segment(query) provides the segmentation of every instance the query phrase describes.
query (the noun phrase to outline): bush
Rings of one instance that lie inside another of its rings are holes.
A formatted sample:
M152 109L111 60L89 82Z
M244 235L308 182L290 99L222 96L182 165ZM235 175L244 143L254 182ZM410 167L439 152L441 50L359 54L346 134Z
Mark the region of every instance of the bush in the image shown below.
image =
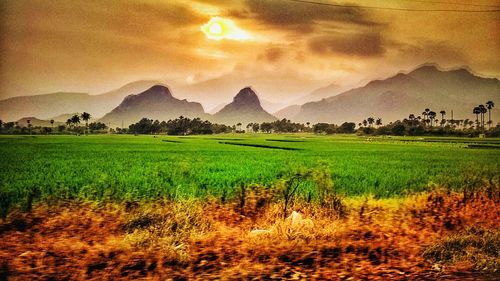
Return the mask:
M471 227L457 234L452 235L427 248L423 254L424 258L435 263L444 263L451 264L459 262L470 262L475 270L487 272L496 272L500 267L500 231L496 230L491 230L475 227Z

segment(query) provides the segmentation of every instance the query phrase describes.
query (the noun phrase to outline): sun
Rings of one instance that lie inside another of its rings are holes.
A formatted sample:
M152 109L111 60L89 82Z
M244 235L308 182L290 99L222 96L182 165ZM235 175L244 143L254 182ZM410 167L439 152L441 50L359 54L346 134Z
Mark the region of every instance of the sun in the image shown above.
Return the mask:
M218 35L222 35L222 27L220 23L217 22L210 25L209 30L210 34L217 36Z
M232 20L219 17L213 17L205 24L200 27L201 31L206 35L208 39L217 40L227 39L234 40L241 40L239 41L247 40L251 38L250 34L237 26Z

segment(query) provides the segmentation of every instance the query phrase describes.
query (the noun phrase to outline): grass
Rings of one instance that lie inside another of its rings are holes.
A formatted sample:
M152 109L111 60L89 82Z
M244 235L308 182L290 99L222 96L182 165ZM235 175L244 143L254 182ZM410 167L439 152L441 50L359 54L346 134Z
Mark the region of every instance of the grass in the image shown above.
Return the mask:
M282 219L282 202L272 202L266 205L252 204L253 198L248 197L245 215L241 215L239 203L234 199L221 204L213 200L156 200L152 202L94 203L60 202L51 206L40 204L34 207L31 213L13 212L0 227L0 277L9 280L139 279L144 280L211 280L215 279L280 280L487 280L498 275L499 223L497 219L500 209L499 198L478 192L464 205L461 194L432 192L404 197L383 199L349 197L345 199L346 213L344 217L332 217L329 209L300 200L295 200L287 218Z
M411 280L485 278L499 276L499 255L500 162L499 139L375 137L342 136L239 134L210 136L134 136L130 135L74 136L0 136L0 248L0 280L65 279L152 279L197 280L239 278L245 279L390 280ZM478 145L482 149L468 149Z
M172 136L93 135L89 136L0 136L0 199L5 206L21 202L41 200L51 202L63 199L107 200L154 199L160 197L175 199L204 198L212 197L223 198L236 196L239 186L254 184L273 187L281 177L302 169L314 169L327 165L337 193L348 196L372 195L377 198L387 198L430 189L436 186L443 186L457 189L479 185L484 181L497 181L500 173L500 151L496 149L465 149L474 139L446 138L432 138L433 143L420 138L336 136L248 134L229 135L176 137ZM314 199L319 196L310 184L304 184L298 192L299 196L309 196ZM499 139L477 140L477 142L499 143ZM279 149L266 149L279 144Z
M500 231L497 229L484 229L480 227L471 227L445 238L426 249L423 256L427 259L435 263L455 264L460 263L467 263L467 266L472 268L477 271L494 272L500 270Z

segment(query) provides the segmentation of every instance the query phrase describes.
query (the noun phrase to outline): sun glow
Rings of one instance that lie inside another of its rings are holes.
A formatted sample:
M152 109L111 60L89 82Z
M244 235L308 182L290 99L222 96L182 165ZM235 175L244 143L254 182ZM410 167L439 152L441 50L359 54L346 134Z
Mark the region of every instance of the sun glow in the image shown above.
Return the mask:
M222 33L222 27L220 23L212 23L214 24L210 25L209 30L210 34L217 35L221 35Z
M252 37L248 33L237 26L232 20L226 19L219 17L212 17L209 22L201 26L201 31L206 35L208 39L217 40L227 39L234 40L247 40Z

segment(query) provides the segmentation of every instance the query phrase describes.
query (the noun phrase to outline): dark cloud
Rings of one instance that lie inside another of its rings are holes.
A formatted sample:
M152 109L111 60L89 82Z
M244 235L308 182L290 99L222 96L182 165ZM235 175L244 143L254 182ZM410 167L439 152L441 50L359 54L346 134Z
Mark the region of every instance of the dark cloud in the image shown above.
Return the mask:
M285 54L285 52L282 48L278 47L270 47L265 50L264 53L260 54L258 57L259 60L263 60L267 62L272 63L279 61Z
M403 58L407 61L409 61L413 64L417 64L425 62L431 62L438 63L441 65L456 65L454 66L470 65L471 61L469 55L456 47L446 42L437 40L419 40L418 44L416 43L395 43L391 44L391 48L393 48L397 54L396 58ZM407 55L411 53L411 57Z
M412 56L421 60L428 61L440 61L461 63L465 63L467 59L464 53L463 53L455 47L442 41L421 40L418 44L396 44L394 45L397 51L401 54L412 54Z
M267 24L269 24L281 29L289 29L306 32L311 31L315 24L321 21L335 22L353 24L367 26L377 25L377 23L369 19L369 16L363 11L357 8L349 7L329 7L303 3L269 0L246 0L246 5L255 18Z
M365 33L351 34L333 33L326 35L311 38L308 42L309 49L313 52L318 54L325 55L335 54L342 55L364 57L374 57L383 55L386 51L383 45L383 41L380 34L376 32L374 33L367 32Z

